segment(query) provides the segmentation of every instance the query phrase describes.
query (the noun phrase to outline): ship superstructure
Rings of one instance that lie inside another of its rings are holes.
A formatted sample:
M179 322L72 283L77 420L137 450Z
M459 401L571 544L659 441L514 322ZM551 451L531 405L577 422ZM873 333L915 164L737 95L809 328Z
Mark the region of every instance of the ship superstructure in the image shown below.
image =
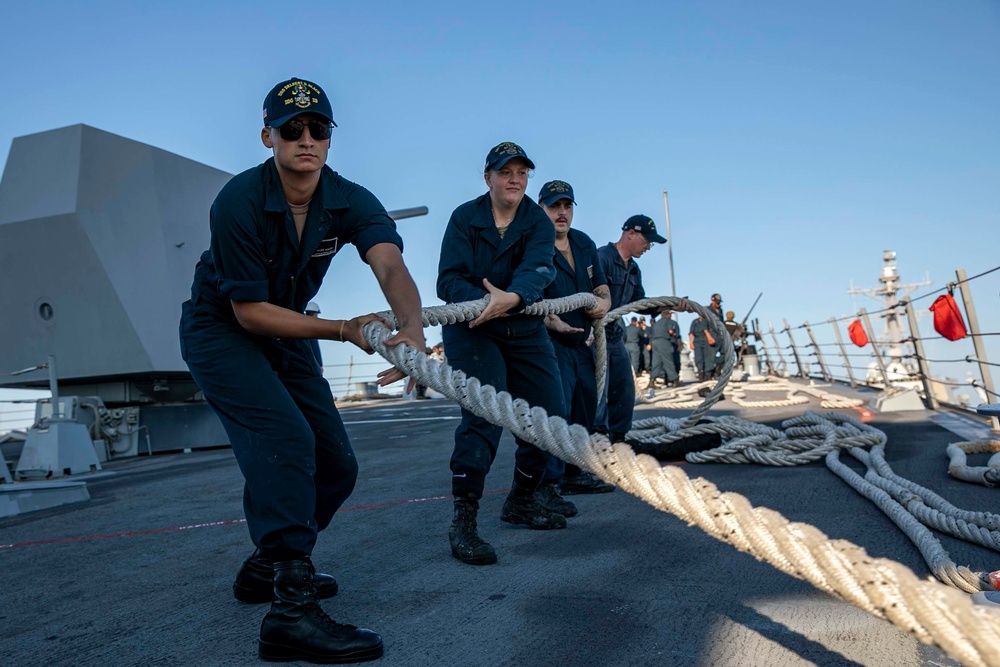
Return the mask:
M919 287L930 285L930 280L911 283L901 283L897 267L897 255L893 250L887 249L883 253L881 270L878 287L864 288L851 287L847 293L851 295L864 295L879 301L882 307L881 312L877 315L885 322L882 334L873 344L878 345L885 363L887 376L895 386L919 386L918 366L914 359L914 349L905 331L902 319L905 315L900 301ZM869 384L883 383L883 377L878 365L874 361L868 366L866 379Z

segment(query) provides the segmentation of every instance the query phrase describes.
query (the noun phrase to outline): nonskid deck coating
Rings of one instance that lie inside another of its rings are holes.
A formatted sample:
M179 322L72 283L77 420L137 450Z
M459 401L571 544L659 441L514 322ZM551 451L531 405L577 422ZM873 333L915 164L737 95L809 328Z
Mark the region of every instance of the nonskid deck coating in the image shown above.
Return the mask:
M480 522L481 533L498 549L499 564L483 567L466 566L451 557L446 536L451 510L448 463L459 408L448 400L345 406L342 412L361 465L358 487L317 545L313 561L339 579L341 594L323 605L334 618L374 629L384 635L386 652L376 665L587 665L952 665L959 664L889 624L783 574L624 493L571 497L581 511L566 530L534 532L499 522L500 507L512 473L513 442L507 434L488 482ZM251 548L242 516L242 478L228 449L125 460L107 466L117 474L90 482L91 502L0 522L0 653L8 665L266 665L256 657L256 635L266 607L242 605L230 597L233 573ZM812 523L831 537L852 540L873 555L899 560L924 577L928 571L914 546L876 509L819 463L793 468L683 464L688 475L700 476L796 520ZM876 414L871 423L889 434L887 456L897 473L933 488L962 508L994 510L994 491L949 478L944 445L958 439L919 413ZM992 551L946 538L944 542L955 561L977 570L997 569L1000 559ZM741 411L724 401L711 414L734 414L772 425L817 405ZM635 418L671 413L642 407Z

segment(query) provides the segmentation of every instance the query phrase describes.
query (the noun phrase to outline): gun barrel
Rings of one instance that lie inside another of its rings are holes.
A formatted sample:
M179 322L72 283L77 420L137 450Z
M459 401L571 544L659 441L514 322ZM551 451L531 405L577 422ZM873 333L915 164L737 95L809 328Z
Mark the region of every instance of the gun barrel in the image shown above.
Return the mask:
M741 326L745 324L762 296L762 291L755 300L746 315L741 323Z
M420 206L418 207L414 207L389 211L388 212L389 217L396 221L407 218L423 216L428 214L429 210L426 206Z

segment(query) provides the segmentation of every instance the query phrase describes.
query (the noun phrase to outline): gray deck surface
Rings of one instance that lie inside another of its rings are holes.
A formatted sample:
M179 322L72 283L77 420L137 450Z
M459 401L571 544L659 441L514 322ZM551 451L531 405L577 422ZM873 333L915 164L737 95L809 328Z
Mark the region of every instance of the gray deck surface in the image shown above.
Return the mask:
M500 553L498 565L474 568L451 558L446 535L451 513L448 461L459 408L447 400L434 400L342 408L362 468L356 491L320 539L313 558L319 568L336 576L342 591L323 606L338 620L376 629L385 639L384 666L489 665L630 666L663 665L789 666L796 665L953 665L958 663L890 625L781 573L620 491L605 495L571 497L581 511L565 531L537 532L502 524L498 515L511 477L513 444L507 433L488 483L479 528ZM229 449L160 455L115 462L105 468L116 474L89 482L91 502L0 521L0 664L16 667L39 665L264 665L256 656L257 630L267 606L247 606L232 599L230 587L237 567L252 548L242 518L242 478ZM831 537L850 539L873 555L896 559L924 577L928 571L917 551L885 516L818 463L794 468L684 464L685 470L799 521L812 523ZM888 458L897 473L933 488L962 508L995 511L997 491L952 480L947 474L946 442L958 440L921 413L876 414L873 424L889 433ZM944 538L954 560L975 570L994 569L997 555L982 548ZM741 416L772 424L815 405L745 411ZM734 405L722 401L712 414L733 412ZM642 407L636 418L665 413Z

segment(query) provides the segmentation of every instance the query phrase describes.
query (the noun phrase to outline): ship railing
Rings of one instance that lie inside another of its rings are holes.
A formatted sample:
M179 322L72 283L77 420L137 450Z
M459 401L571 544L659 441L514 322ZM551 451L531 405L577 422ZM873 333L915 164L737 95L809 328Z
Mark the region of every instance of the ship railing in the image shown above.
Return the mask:
M772 324L769 332L774 345L770 347L759 327L756 337L763 356L764 367L775 373L788 374L810 379L849 384L853 388L916 387L928 408L935 409L942 405L975 413L977 405L1000 402L1000 395L993 381L991 369L1000 365L989 360L986 343L1000 332L982 330L973 299L972 283L1000 270L1000 266L969 276L963 268L956 270L956 279L913 298L902 298L895 304L872 312L860 307L854 314L793 326L783 319L784 327L777 332L785 335L789 344L781 345ZM967 335L956 341L951 341L929 329L929 309L918 310L917 305L931 304L926 300L946 292L953 294L962 312ZM894 341L880 340L871 324L874 316L896 318L902 330L905 321L904 338ZM857 349L842 331L850 322L860 322L869 342ZM962 380L952 376L958 364L965 364L966 379ZM785 356L790 357L796 368L785 368ZM993 416L991 426L1000 432L1000 422ZM925 353L925 344L935 347L935 355ZM996 312L995 304L991 304L990 314ZM939 372L942 367L947 369L943 375ZM870 360L864 365L859 359Z

